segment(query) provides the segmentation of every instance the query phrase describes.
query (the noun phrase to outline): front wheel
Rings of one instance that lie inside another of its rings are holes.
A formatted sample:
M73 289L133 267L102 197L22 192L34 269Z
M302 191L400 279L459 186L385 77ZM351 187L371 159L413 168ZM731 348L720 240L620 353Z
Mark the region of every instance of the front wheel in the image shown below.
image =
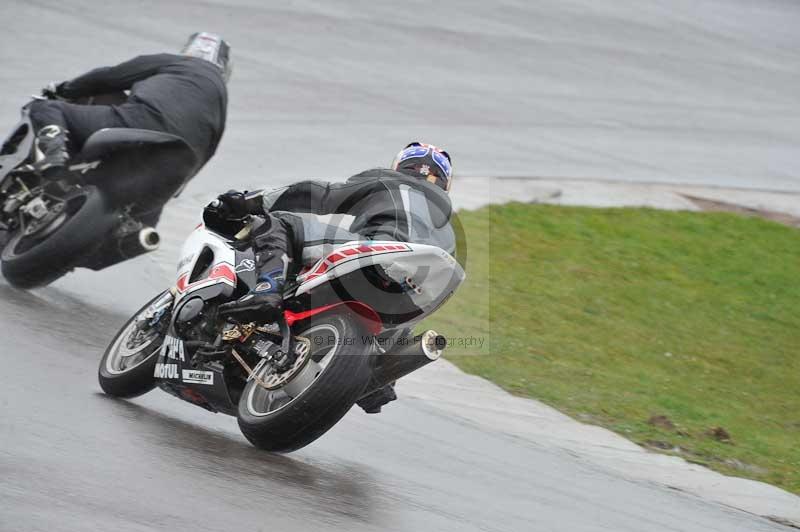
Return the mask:
M71 270L86 255L99 246L113 226L115 219L103 195L96 187L88 186L74 191L61 201L53 203L42 220L34 220L11 235L2 252L2 273L9 283L19 288L33 288L51 283Z
M285 384L267 389L255 379L250 380L245 387L238 404L238 420L241 431L250 442L260 448L274 452L290 452L306 446L324 434L343 417L361 395L370 378L370 346L365 343L362 328L354 315L347 313L329 313L310 319L296 334L310 341L308 360L301 371ZM268 379L266 366L258 375L260 379Z
M152 390L156 385L154 373L158 352L163 342L169 320L169 310L173 297L168 291L161 294L149 302L130 319L126 323L114 338L101 359L98 374L99 384L105 393L112 396L124 398L136 397Z

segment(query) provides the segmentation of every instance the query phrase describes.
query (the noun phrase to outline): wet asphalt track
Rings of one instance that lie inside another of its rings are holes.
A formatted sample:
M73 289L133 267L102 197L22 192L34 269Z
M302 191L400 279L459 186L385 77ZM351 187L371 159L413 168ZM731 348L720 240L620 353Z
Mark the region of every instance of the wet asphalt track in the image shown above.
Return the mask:
M89 67L178 46L186 34L201 27L223 32L233 43L236 63L227 133L219 153L163 219L164 249L150 256L95 275L80 271L46 289L25 294L0 282L0 360L3 370L0 411L0 531L274 530L630 530L780 530L781 526L662 487L628 481L561 450L496 433L486 433L464 418L443 415L434 404L406 397L375 417L354 411L318 443L290 456L273 456L252 449L239 434L233 418L211 415L156 391L134 402L114 401L101 395L95 379L96 364L108 340L129 314L171 280L177 245L198 218L197 206L226 187L281 183L305 176L341 176L385 161L400 144L416 136L448 146L462 175L536 175L672 181L800 190L795 173L799 142L797 35L800 7L790 1L650 2L518 2L354 3L346 9L323 2L289 2L267 9L257 0L218 2L66 2L5 0L0 6L0 64L3 70L0 123L11 125L25 96L48 80L69 77ZM485 158L489 146L498 156Z

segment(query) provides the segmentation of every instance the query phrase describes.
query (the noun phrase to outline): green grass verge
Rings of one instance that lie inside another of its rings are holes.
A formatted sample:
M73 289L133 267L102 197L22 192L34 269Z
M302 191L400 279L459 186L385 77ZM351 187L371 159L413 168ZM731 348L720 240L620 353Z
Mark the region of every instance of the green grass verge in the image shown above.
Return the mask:
M539 399L583 421L605 426L639 443L659 447L728 474L760 479L800 494L800 231L771 222L724 213L667 212L648 209L597 209L512 204L459 213L468 241L468 280L442 310L424 324L452 337L484 337L484 345L453 345L446 356L465 371L485 377L513 393ZM721 426L731 437L724 442L707 432ZM655 425L649 422L653 416L665 416L669 420Z

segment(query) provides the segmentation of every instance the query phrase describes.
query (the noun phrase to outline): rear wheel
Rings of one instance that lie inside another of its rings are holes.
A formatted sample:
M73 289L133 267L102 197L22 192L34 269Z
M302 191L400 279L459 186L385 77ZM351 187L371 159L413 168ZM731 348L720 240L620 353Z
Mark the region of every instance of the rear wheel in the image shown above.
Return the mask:
M156 386L154 372L159 350L163 342L169 317L169 309L173 298L169 292L164 292L149 302L124 325L114 338L101 359L98 374L99 384L105 393L116 397L127 398L135 397L148 392Z
M249 441L259 448L275 452L291 452L309 444L324 434L343 417L361 395L370 378L370 349L362 340L362 329L356 317L348 313L330 313L313 318L295 333L309 340L309 357L302 370L285 383L267 390L253 378L245 387L238 404L238 420L241 431ZM275 383L267 374L266 367L257 374L264 382Z
M108 208L104 197L96 187L88 186L74 191L60 202L53 204L45 216L40 220L31 221L26 227L19 229L11 235L1 254L3 276L13 285L20 288L32 288L48 284L67 273L87 255L99 246L113 226L115 218Z

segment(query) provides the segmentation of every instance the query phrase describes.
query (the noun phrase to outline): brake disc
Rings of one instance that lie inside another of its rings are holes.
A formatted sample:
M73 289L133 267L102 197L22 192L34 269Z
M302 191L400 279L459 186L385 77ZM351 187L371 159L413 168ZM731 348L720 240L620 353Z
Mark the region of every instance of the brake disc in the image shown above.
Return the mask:
M273 371L262 378L260 383L265 389L272 390L282 387L296 376L305 366L310 358L311 347L311 343L309 339L302 337L295 338L295 347L294 349L296 357L292 365L284 371L278 372Z
M273 390L282 387L300 373L310 359L311 346L311 342L308 338L302 337L295 337L295 353L296 357L292 365L284 371L278 373L274 368L270 368L271 372L261 377L257 374L261 367L269 363L264 359L252 370L241 356L237 353L236 349L232 349L231 353L244 369L248 376L248 380L252 379L256 381L259 386L268 390Z

